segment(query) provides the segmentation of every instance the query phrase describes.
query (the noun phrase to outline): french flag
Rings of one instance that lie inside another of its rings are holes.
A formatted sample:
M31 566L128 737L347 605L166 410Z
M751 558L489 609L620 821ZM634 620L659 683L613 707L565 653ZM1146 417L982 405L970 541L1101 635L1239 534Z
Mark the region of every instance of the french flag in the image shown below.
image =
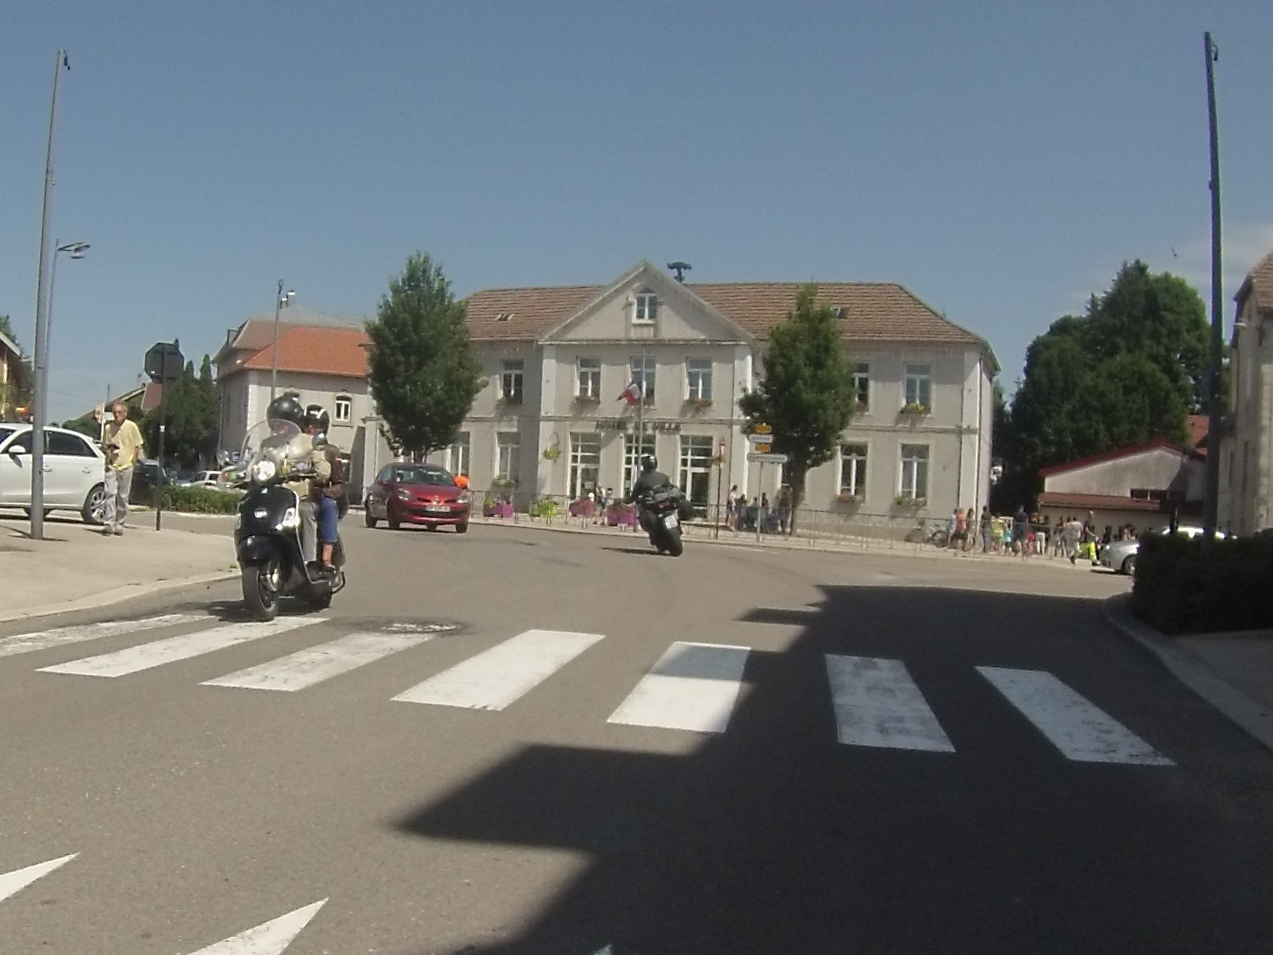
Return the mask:
M616 400L626 400L628 404L635 404L639 403L643 389L639 381L634 380L626 387Z

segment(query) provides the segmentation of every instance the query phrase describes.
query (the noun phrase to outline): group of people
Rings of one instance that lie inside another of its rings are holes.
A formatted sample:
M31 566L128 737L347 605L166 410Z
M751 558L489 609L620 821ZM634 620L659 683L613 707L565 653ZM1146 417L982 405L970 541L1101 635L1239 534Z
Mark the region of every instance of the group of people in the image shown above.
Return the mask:
M1115 539L1135 539L1137 530L1129 524L1116 529L1106 525L1103 536L1098 536L1094 513L1089 511L1086 520L1073 517L1058 518L1051 524L1037 513L1028 513L1022 506L1011 516L995 515L986 506L978 519L972 509L954 510L947 522L947 547L968 551L974 550L979 537L982 552L1025 557L1034 556L1065 557L1073 563L1085 559L1095 563L1102 547Z
M736 484L730 488L726 503L725 522L727 527L734 531L786 534L790 522L793 498L791 486L782 485L772 504L766 492L752 497L749 503L745 494L740 494Z

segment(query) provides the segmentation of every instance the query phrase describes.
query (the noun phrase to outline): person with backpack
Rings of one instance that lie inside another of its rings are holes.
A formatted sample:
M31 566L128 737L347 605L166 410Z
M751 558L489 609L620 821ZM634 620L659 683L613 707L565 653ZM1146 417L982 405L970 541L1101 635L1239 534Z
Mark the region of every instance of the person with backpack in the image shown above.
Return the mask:
M335 569L332 562L334 547L337 540L338 522L347 513L348 505L344 461L338 448L325 439L330 420L328 413L319 405L311 405L306 408L304 431L312 437L315 448L323 454L330 467L330 476L324 481L315 480L311 484L310 498L316 508L318 531L318 565L324 573L332 573Z

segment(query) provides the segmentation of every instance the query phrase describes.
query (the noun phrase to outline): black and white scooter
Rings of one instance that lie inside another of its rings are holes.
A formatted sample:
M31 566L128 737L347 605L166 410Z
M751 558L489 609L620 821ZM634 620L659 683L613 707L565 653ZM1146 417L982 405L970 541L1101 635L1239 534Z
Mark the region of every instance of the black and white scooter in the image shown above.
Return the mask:
M245 489L235 520L235 542L245 604L252 617L268 622L277 615L281 597L292 596L308 602L313 609L326 609L345 582L343 545L338 534L331 559L336 571L325 573L306 564L301 545L300 497L285 483L311 476L307 460L293 460L303 432L292 422L277 420L254 426L245 439L233 485Z

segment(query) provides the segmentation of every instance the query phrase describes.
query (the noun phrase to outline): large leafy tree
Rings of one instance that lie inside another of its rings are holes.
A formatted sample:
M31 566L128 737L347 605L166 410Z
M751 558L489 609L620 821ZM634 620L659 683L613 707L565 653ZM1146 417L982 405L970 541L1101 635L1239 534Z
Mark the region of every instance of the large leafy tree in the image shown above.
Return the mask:
M1031 344L1026 355L1025 377L1013 401L1001 445L997 436L995 454L1005 459L1004 487L996 499L1001 506L1031 501L1040 488L1039 469L1162 437L1183 441L1187 415L1204 408L1208 384L1208 328L1203 301L1185 281L1168 273L1154 274L1140 261L1122 266L1109 290L1091 298L1084 316L1063 316Z
M390 443L397 451L417 458L451 443L483 384L482 367L472 351L465 321L465 305L454 300L449 282L425 253L410 256L401 275L390 283L389 294L382 298L376 317L366 324L371 343L367 376L377 410L387 425Z
M12 377L6 384L0 385L0 420L4 420L14 407L30 404L33 375L30 358L23 354L15 381ZM16 345L21 346L14 334L9 316L5 314L0 314L0 332Z
M184 469L193 469L210 460L216 448L220 422L219 402L212 376L210 359L205 354L198 376L192 362L186 364L182 375L164 386L162 416L165 423L164 446L165 463ZM141 426L148 453L157 455L161 409L157 407L145 413Z
M774 451L789 455L785 472L793 492L792 530L795 526L795 512L802 500L807 472L831 459L838 449L841 433L849 421L857 400L834 308L815 305L817 286L810 283L799 288L795 310L772 329L764 357L764 374L756 390L743 395L739 406L753 424L763 422L772 426Z

